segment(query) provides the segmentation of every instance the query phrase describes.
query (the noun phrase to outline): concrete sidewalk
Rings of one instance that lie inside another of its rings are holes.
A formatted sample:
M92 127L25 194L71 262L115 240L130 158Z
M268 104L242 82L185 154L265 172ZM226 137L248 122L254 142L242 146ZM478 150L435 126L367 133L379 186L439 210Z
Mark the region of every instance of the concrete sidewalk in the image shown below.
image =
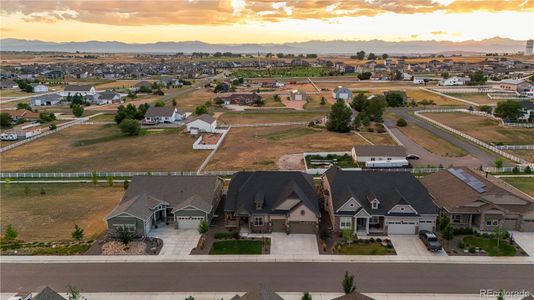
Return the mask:
M144 262L148 263L169 262L281 262L313 262L378 263L426 263L449 264L534 264L534 257L495 257L451 256L410 256L388 255L356 255L352 256L338 255L177 255L155 256L148 255L124 256L86 256L81 255L77 256L4 256L0 257L0 263L114 263Z
M207 292L177 293L90 293L82 293L83 296L91 300L103 300L107 299L116 300L143 300L147 299L154 300L165 300L178 299L183 300L192 295L195 300L226 300L232 298L235 294L243 295L244 292L227 293L223 292ZM441 300L466 300L485 299L478 294L405 294L383 293L364 293L368 296L378 300ZM342 293L309 293L314 300L329 300L343 295ZM277 292L284 300L300 300L304 293L291 293ZM6 300L15 293L1 293L0 300ZM62 296L66 297L66 294L60 293ZM520 298L506 298L509 299L522 299ZM37 293L33 293L35 296Z

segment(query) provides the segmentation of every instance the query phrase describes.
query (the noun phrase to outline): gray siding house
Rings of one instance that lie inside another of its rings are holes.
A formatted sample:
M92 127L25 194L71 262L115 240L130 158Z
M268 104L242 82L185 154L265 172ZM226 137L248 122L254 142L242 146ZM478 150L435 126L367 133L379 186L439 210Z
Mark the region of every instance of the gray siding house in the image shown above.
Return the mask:
M319 201L314 185L312 176L303 172L287 171L258 171L254 172L238 172L232 177L229 187L225 204L225 215L226 227L239 229L243 227L250 232L263 233L277 232L296 233L317 233L320 216Z
M106 218L109 233L113 234L120 226L139 237L148 235L152 228L159 226L173 226L177 229L196 229L201 221L210 222L221 198L223 187L223 180L216 176L134 176L128 188L119 204Z

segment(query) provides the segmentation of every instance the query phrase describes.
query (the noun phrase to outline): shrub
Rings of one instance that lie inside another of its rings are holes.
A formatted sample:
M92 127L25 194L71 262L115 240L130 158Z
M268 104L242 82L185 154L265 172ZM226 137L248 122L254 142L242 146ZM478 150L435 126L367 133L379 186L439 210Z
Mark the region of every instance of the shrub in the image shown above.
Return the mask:
M128 135L131 136L135 136L139 135L141 129L139 124L137 120L128 119L124 119L119 125L119 127L123 133Z
M71 235L73 239L78 240L78 241L83 239L84 235L84 230L76 224L75 227L75 228Z
M125 245L126 245L131 241L134 239L134 235L123 227L118 227L116 231L117 238Z
M474 246L470 246L468 250L469 253L475 253L476 252L476 248Z
M57 128L56 124L50 124L49 126L49 130L53 130L57 129Z
M528 174L532 173L532 170L530 166L527 166L524 171L524 172Z
M16 230L15 230L11 224L8 224L6 230L4 237L7 240L15 240L17 238L18 234Z
M396 123L397 126L399 127L403 127L407 126L407 121L403 118L399 118Z
M201 234L205 234L209 229L209 224L204 220L200 222L198 226L198 232Z
M464 249L465 247L465 245L463 241L460 241L458 245L458 246L460 249Z

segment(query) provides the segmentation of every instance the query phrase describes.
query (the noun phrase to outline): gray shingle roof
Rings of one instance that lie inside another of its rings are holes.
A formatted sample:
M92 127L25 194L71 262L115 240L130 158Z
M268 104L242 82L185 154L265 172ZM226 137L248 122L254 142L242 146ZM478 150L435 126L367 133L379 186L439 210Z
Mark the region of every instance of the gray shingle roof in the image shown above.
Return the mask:
M277 207L290 197L296 197L300 199L304 205L319 215L319 201L315 189L312 176L303 172L289 171L258 171L254 172L239 172L234 175L231 180L228 191L225 206L225 210L247 215L252 213L281 214L288 212L274 209ZM256 202L259 201L263 202L261 210L256 210Z
M122 213L127 213L141 219L146 220L152 213L151 209L160 204L164 204L168 205L176 210L192 205L205 212L209 212L213 209L215 193L222 185L222 180L216 176L147 176L134 176L128 188L118 206L109 214L108 219Z
M49 287L47 286L36 296L32 299L37 300L66 300L66 298L65 298L60 295L55 291Z
M89 92L93 86L91 85L67 85L66 87L65 85L64 91L68 92L71 91L85 91Z
M334 210L336 211L340 208L352 197L369 213L376 215L396 215L392 213L388 214L388 211L398 204L402 205L409 204L416 210L418 214L438 214L438 209L424 185L409 172L365 171L348 171L342 170L336 167L331 167L324 174L330 185ZM378 209L372 209L369 199L370 194L380 202Z
M354 148L357 156L397 156L406 157L406 149L402 146L375 145L355 145Z
M199 116L195 118L194 118L187 122L188 123L190 123L197 120L201 120L205 122L210 124L217 120L212 116L208 114L203 114Z
M262 285L261 286L252 291L246 293L242 296L237 295L230 299L237 300L285 300L275 292L271 290L266 288Z
M175 108L173 107L160 107L153 106L149 107L145 114L145 117L171 117L173 114L175 110Z

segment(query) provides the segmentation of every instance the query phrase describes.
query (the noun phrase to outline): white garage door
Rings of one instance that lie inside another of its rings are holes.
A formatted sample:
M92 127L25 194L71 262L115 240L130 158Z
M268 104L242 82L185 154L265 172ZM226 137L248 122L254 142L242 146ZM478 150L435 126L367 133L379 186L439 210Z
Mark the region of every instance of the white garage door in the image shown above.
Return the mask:
M410 223L392 222L388 222L388 234L415 234L415 230L416 226L415 223Z
M434 231L434 222L432 221L420 221L419 224L419 228L420 232L421 230Z
M181 229L194 229L198 228L199 225L202 220L204 220L204 217L177 217L178 224L178 228Z

